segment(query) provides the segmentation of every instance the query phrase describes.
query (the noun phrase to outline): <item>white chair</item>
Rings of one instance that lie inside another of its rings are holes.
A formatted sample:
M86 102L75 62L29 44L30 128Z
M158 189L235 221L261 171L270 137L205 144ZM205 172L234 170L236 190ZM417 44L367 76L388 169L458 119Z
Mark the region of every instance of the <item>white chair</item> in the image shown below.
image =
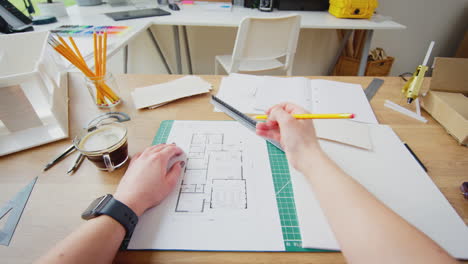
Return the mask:
M257 72L282 68L286 72L289 77L292 72L292 66L297 45L300 28L300 15L291 15L282 17L268 18L259 18L247 17L242 20L239 27L234 48L232 55L223 55L215 57L215 74L218 75L219 71L219 66L222 66L227 73L246 72ZM284 56L284 63L278 59Z

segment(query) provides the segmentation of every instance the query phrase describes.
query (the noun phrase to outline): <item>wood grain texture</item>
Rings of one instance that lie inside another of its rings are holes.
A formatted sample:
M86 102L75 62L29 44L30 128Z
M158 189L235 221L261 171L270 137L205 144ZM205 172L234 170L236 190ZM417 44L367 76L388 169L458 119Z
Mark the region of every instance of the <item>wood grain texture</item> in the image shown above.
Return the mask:
M94 198L106 193L113 193L126 167L112 173L100 172L86 159L79 170L72 176L65 174L76 156L67 158L46 172L42 172L43 166L72 143L71 138L6 156L0 158L0 205L8 200L34 177L40 175L9 247L0 246L0 263L30 263L75 229L83 222L80 218L80 214ZM390 99L397 103L400 101L400 92L403 82L399 77L386 77L384 84L373 99L371 104L380 123L390 125L403 141L407 142L429 170L429 175L465 222L468 223L468 201L464 200L459 190L461 183L468 180L468 148L459 146L451 136L424 111L422 115L430 121L424 124L382 107L385 99ZM225 114L214 112L208 94L182 99L152 110L135 110L130 97L130 91L138 87L165 82L181 77L172 75L127 75L117 77L124 102L114 110L129 113L132 120L126 123L129 137L129 153L133 155L151 143L161 121L170 119L187 120L229 120ZM114 262L119 263L345 263L342 253L263 253L144 251L120 252ZM81 127L85 127L88 121L98 114L105 112L95 107L87 91L81 74L69 74L70 112L70 133L75 136ZM355 83L367 87L373 78L367 77L311 77ZM217 92L221 76L200 76L214 85L213 95Z

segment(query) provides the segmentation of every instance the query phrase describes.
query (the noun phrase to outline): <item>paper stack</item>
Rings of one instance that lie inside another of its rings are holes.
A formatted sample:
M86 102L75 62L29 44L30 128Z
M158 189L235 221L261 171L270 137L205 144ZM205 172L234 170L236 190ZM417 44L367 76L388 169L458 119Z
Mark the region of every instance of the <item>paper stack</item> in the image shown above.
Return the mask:
M269 107L282 102L292 102L303 107L313 113L355 113L354 121L376 124L378 123L376 118L361 86L357 84L347 83L318 79L312 80L302 77L287 77L257 76L241 74L233 74L223 78L217 96L240 111L244 113L260 114L265 112Z
M152 109L178 99L191 96L210 92L212 85L201 78L197 76L186 76L175 80L160 84L137 88L131 93L136 109L147 108Z

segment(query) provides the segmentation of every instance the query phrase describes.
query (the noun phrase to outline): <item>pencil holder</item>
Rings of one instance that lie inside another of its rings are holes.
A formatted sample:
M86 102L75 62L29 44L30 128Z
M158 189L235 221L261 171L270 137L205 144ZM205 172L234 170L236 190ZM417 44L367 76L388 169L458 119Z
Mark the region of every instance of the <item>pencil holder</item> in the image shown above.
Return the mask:
M107 73L106 75L100 76L89 77L85 77L86 81L86 85L93 101L96 106L100 108L110 108L115 106L119 104L122 100L119 95L119 91L117 83L112 73Z

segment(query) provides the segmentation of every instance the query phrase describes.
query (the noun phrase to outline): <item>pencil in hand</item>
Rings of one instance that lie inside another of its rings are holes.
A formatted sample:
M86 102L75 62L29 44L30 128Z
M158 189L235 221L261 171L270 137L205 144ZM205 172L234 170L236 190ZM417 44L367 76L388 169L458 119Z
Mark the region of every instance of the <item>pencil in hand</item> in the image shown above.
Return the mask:
M292 116L297 119L351 119L355 117L355 114L349 113L337 113L333 114L293 114ZM257 115L253 118L264 120L268 119L268 115Z

